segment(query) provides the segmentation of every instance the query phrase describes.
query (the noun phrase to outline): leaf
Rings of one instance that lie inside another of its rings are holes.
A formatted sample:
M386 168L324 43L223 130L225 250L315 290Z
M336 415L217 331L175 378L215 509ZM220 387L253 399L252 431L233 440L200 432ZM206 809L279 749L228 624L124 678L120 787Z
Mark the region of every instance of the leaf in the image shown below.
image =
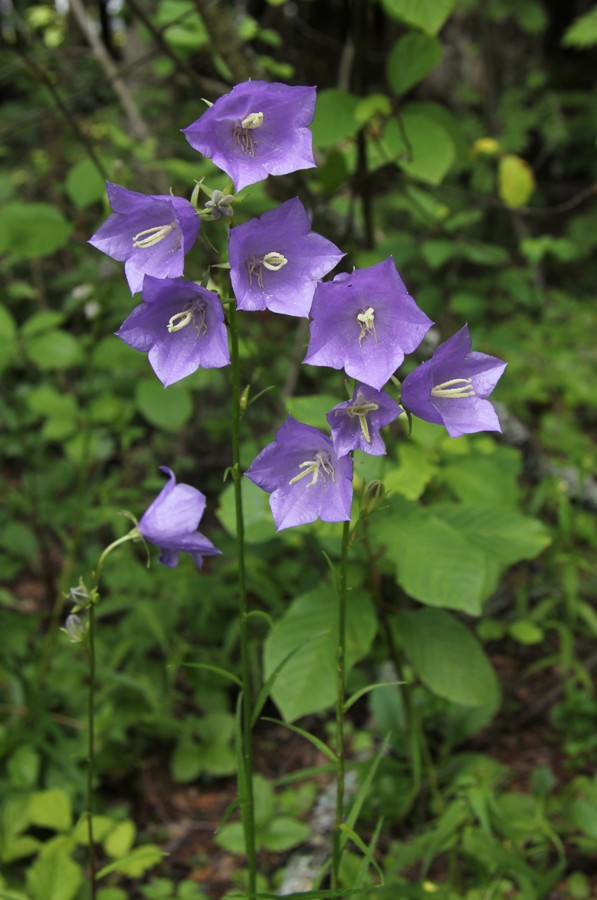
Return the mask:
M25 343L25 352L30 361L41 371L58 370L63 370L79 364L83 359L82 349L75 337L66 331L54 330L27 339Z
M73 227L56 207L45 203L24 203L16 202L4 205L0 222L0 253L10 254L14 259L32 259L50 255L67 244Z
M118 823L115 827L107 836L102 843L108 855L119 859L130 853L136 834L136 828L134 824L131 820L126 820Z
M152 844L148 844L136 848L127 856L121 859L115 861L102 868L95 876L98 880L113 872L119 872L132 878L138 878L146 871L159 863L168 854L160 850L159 846ZM57 898L57 900L63 900L63 898Z
M333 88L324 90L318 93L315 116L311 127L314 145L323 148L330 147L353 136L359 129L359 124L356 118L356 111L360 101L358 97L343 90Z
M412 443L402 443L399 450L400 464L390 469L384 477L383 481L387 492L396 491L410 500L417 500L423 493L426 487L433 477L437 470L437 465L432 455L423 451Z
M382 0L382 5L388 16L419 28L429 34L437 34L451 13L454 8L456 0Z
M592 47L597 45L597 5L578 18L569 26L564 35L562 42L564 46L580 50Z
M39 772L40 764L40 759L39 754L32 745L24 744L17 749L10 757L7 764L7 769L11 784L16 787L22 788L33 787L36 783ZM35 537L31 531L31 536L33 539L33 547L36 548L36 542ZM14 522L11 526L11 531L21 523Z
M166 389L156 380L143 379L137 383L135 391L135 400L137 408L149 423L165 431L177 432L190 420L193 412L193 405L191 397L186 388L179 388L176 384Z
M387 74L390 85L397 95L405 93L422 80L442 59L443 51L440 41L435 37L426 34L411 32L398 40L394 45L387 60Z
M70 798L64 790L57 788L33 793L29 800L29 807L28 811L31 824L59 831L65 831L71 828L72 818Z
M398 165L408 174L414 178L435 185L439 185L455 160L455 149L451 136L445 128L425 113L418 110L411 111L407 105L402 113L400 125L396 119L390 120L383 133L382 144L388 156L395 159Z
M284 615L273 627L265 642L264 663L266 680L292 649L299 648L279 674L272 690L272 696L286 720L292 721L307 713L320 711L333 705L336 691L336 655L338 620L338 606L335 590L323 586L295 599ZM376 615L369 595L355 590L348 597L346 644L346 667L348 672L369 650L376 631Z
M386 682L382 682L368 685L355 692L344 702L343 707L345 714L351 706L355 703L363 696L372 691L385 687L403 684L405 682L399 681L390 681Z
M404 514L399 513L388 517L380 517L372 524L371 533L377 545L385 548L396 569L396 577L399 584L410 596L430 606L458 610L473 615L480 615L486 580L487 557L466 538L458 528L436 516L432 507ZM396 509L395 503L390 507Z
M105 193L105 180L91 159L83 159L72 167L66 176L65 187L67 194L77 208L83 209L102 199Z
M401 613L399 617L399 638L404 650L417 674L428 689L437 695L459 704L467 706L491 705L497 707L499 700L499 687L496 675L483 649L477 639L461 622L445 611L434 609L421 609L414 612Z
M283 722L274 718L264 717L264 721L268 721L286 728L299 735L309 742L331 762L335 764L338 761L336 755L332 749L320 739L314 735L299 727L286 722Z
M187 667L201 669L212 672L234 683L242 689L242 683L241 679L233 673L220 667L211 664L203 663L184 662L180 665Z
M264 848L277 853L284 852L299 844L308 840L310 836L310 828L304 823L288 816L279 816L270 821L267 827L261 836L261 842Z
M247 478L242 478L241 485L245 531L245 541L250 544L266 542L276 537L276 531L269 504L269 495ZM225 489L220 496L219 506L217 512L217 516L220 522L229 534L234 537L236 533L236 515L234 485L230 484Z
M503 202L510 208L518 208L526 205L535 188L535 180L534 173L530 165L520 157L513 154L506 154L500 158L498 166L498 193Z
M338 396L323 394L316 394L314 395L288 398L286 404L288 412L296 419L305 424L320 428L323 420L325 423L325 416L339 401Z
M368 847L353 829L349 828L345 823L340 823L339 828L361 851L370 866L374 868L380 879L380 885L384 885L384 877L383 872Z
M172 776L177 783L187 783L194 780L198 775L202 768L202 764L200 756L201 752L200 744L191 737L187 735L183 735L177 743L171 759L170 767Z
M27 872L27 887L32 900L74 900L83 879L83 874L80 866L73 862L65 852L55 852L37 858Z

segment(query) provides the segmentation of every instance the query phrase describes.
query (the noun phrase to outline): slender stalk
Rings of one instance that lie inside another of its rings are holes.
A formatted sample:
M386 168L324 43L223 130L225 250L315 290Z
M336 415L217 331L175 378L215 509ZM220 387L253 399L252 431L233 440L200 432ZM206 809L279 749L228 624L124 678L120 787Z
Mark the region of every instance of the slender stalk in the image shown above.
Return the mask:
M332 890L337 890L339 886L339 872L342 853L342 833L340 827L343 821L344 809L345 761L344 724L346 634L347 582L347 570L348 548L350 537L350 521L344 521L338 587L338 623L337 668L336 725L336 752L337 756L336 775L336 806L332 853L331 886Z
M96 862L93 823L93 793L95 760L94 747L95 739L94 726L95 690L95 606L93 601L89 606L88 647L89 671L88 694L88 743L87 766L87 823L91 900L96 900Z
M252 699L248 631L248 612L245 567L244 525L240 457L240 421L242 413L238 336L235 305L233 301L229 308L229 325L233 404L232 427L232 442L233 460L232 473L234 486L236 522L238 571L238 608L240 637L242 693L242 752L244 791L241 796L241 802L244 807L242 816L248 871L248 888L250 900L256 895L256 858L253 777L252 723Z

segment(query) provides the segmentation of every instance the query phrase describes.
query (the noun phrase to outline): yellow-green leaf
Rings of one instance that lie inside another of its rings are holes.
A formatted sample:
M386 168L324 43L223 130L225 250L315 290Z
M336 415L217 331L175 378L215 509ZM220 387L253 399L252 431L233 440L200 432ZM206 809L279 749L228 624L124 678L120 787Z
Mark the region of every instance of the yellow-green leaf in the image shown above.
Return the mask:
M519 156L512 154L506 154L499 160L498 175L498 188L499 196L506 205L512 208L518 208L526 205L535 188L535 178L531 166Z

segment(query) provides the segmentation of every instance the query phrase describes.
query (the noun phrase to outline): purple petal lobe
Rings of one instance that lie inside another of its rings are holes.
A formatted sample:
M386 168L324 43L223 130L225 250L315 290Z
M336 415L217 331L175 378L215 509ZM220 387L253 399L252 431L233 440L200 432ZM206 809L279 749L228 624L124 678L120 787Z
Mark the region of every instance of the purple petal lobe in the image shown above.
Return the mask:
M355 387L352 399L336 406L325 416L330 425L334 447L339 456L343 456L351 451L358 449L371 455L382 455L386 453L385 445L379 433L379 429L397 418L403 411L397 403L384 391L379 391L367 385L358 383Z

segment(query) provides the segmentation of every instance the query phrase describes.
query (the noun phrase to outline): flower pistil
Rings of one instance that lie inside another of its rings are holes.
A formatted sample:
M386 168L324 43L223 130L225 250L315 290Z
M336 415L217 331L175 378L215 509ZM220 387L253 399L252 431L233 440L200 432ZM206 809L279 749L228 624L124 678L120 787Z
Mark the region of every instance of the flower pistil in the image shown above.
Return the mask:
M442 383L432 388L431 392L431 396L444 399L461 399L476 396L472 383L472 378L455 378Z
M263 288L263 267L270 271L276 272L283 268L288 262L288 259L282 254L276 251L270 251L260 257L253 256L247 261L247 265L249 281L249 286L252 286L253 273L256 275L259 288Z
M178 227L175 221L168 224L155 226L144 230L135 235L132 239L133 247L144 249L152 247L159 243ZM180 235L179 233L177 243L174 249L178 249L180 245Z
M241 123L234 126L233 133L235 146L239 146L242 152L254 156L255 142L252 135L252 131L262 126L264 117L263 112L252 112L242 119Z
M304 470L289 481L289 485L293 485L303 478L311 474L313 476L307 487L315 485L321 475L322 482L326 482L326 475L330 477L333 483L335 480L335 472L328 453L322 450L315 452L315 459L305 461L299 464L299 468Z
M191 322L200 336L207 333L206 304L201 301L197 302L191 301L185 308L171 317L168 323L167 329L169 333L177 332L188 326Z
M367 417L368 413L373 412L379 409L379 404L365 399L361 393L359 392L355 401L346 408L347 415L359 418L360 426L364 437L367 443L371 443L371 439Z
M375 313L374 308L369 307L357 314L356 318L360 328L359 339L359 346L361 346L363 340L372 334L376 344L377 342L377 336L374 323L375 319Z

